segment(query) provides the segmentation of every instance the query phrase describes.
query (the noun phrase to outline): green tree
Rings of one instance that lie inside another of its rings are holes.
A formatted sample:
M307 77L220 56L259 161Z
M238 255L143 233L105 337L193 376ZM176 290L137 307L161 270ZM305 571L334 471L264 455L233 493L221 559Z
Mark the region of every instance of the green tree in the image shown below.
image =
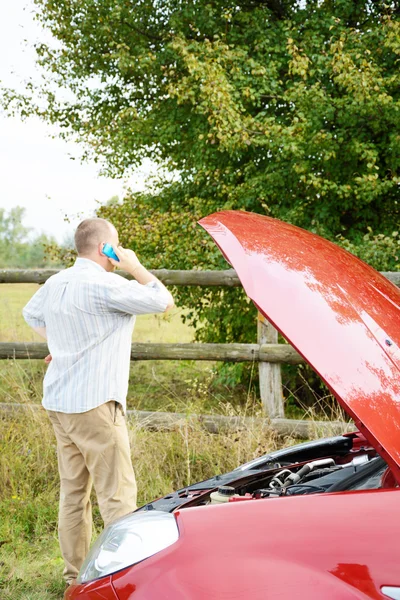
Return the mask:
M25 211L23 207L18 206L11 208L7 213L6 209L0 208L0 239L4 249L8 246L12 247L23 242L28 235L30 230L22 224Z
M254 209L310 227L325 235L341 234L351 238L366 234L366 225L379 232L389 231L398 215L399 163L399 102L400 2L372 0L247 0L234 3L218 1L145 0L139 3L126 0L36 0L37 17L59 42L53 48L45 43L37 45L38 60L49 76L37 91L41 101L34 105L35 94L21 98L7 93L5 100L25 114L34 111L79 137L109 173L124 173L147 155L180 173L186 200L206 210L226 206ZM57 87L71 90L72 95L54 93Z
M47 266L53 262L47 257L45 250L46 246L56 243L54 239L43 234L30 238L31 229L23 225L25 211L24 207L16 206L7 211L0 208L0 268L38 268Z

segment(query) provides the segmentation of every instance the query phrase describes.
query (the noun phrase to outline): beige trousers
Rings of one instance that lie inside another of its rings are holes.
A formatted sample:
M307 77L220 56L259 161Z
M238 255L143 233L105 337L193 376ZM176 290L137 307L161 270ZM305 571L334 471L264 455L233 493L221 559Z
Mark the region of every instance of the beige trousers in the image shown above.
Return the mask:
M118 403L111 401L85 413L71 414L47 411L55 432L57 443L58 464L60 477L59 529L59 539L61 551L65 563L64 576L67 583L73 583L88 552L92 533L92 515L90 495L93 482L105 527L112 521L129 513L136 509L136 499L137 491L135 477L131 461L129 442L125 418Z

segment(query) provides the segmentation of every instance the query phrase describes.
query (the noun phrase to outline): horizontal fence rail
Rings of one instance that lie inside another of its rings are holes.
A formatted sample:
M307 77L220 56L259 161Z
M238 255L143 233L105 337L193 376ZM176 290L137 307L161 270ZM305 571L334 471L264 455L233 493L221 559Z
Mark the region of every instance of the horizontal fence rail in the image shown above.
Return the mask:
M289 344L244 344L180 343L132 343L131 360L187 360L239 362L257 362L262 361L274 363L299 364L306 362ZM0 359L42 359L48 355L49 351L46 343L23 343L8 342L10 343L0 343Z
M304 439L332 436L354 431L356 428L352 422L336 421L322 421L276 418L268 419L257 417L193 414L145 411L139 410L127 410L127 417L133 424L145 429L170 431L189 426L190 427L200 426L211 433L220 433L240 431L244 429L248 430L273 429L278 435ZM9 416L24 411L42 409L41 404L20 404L0 403L0 416Z
M220 286L237 287L241 285L240 281L234 269L217 271L175 270L160 269L150 271L166 285L191 286ZM59 272L59 269L38 269L34 270L12 269L0 269L0 283L33 283L42 284L50 277ZM382 272L380 273L396 285L400 287L400 272ZM133 279L132 276L123 271L115 271L120 275L128 279Z
M218 286L239 287L241 284L235 270L216 271L176 270L158 269L160 270L149 270L166 285L191 286ZM49 278L60 271L59 269L39 269L33 270L11 269L0 269L0 283L33 283L42 284ZM132 276L124 271L116 270L115 272L127 279L133 279Z

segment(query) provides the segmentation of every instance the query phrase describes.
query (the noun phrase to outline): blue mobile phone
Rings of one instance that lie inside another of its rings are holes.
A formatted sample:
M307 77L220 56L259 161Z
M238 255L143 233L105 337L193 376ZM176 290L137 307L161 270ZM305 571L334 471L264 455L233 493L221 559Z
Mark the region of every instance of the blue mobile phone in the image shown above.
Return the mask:
M113 248L110 244L106 243L105 244L102 251L104 255L115 260L119 262L120 261Z

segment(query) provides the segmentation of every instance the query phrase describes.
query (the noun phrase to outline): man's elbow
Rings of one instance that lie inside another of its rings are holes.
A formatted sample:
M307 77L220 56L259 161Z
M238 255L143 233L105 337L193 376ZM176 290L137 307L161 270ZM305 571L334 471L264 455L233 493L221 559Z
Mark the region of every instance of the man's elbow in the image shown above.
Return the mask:
M44 321L33 316L24 309L23 308L22 314L25 321L35 332L45 339L47 339L46 325Z
M168 302L166 307L164 313L168 312L175 307L174 299L173 298L171 294L171 293L168 292L167 302L168 300Z
M164 311L164 314L168 312L174 308L175 306L174 302L172 299L171 302L168 303Z

